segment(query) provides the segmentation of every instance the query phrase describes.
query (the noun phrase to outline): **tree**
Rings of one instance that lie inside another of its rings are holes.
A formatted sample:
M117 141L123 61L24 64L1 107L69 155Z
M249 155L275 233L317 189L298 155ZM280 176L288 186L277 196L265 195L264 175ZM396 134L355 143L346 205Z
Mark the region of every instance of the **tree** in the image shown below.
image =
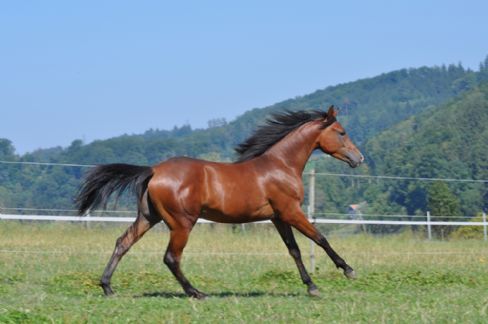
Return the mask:
M15 149L13 146L11 141L7 139L1 138L0 139L0 160L11 160L15 159Z
M451 220L447 216L453 216L460 215L460 201L450 190L448 186L445 182L436 181L428 188L428 201L427 205L429 210L435 221L447 221ZM433 229L434 234L441 238L445 238L453 230L452 226L440 225L442 226L434 226Z
M13 180L16 169L15 166L6 164L0 165L0 201L7 201L5 197L6 197L8 192L5 188L9 185L13 183L12 178ZM0 161L13 161L17 160L17 156L15 154L15 149L10 140L6 139L0 138ZM1 190L2 186L5 190Z
M206 123L208 124L208 128L211 128L222 127L228 124L225 118L213 118L215 119L211 119Z

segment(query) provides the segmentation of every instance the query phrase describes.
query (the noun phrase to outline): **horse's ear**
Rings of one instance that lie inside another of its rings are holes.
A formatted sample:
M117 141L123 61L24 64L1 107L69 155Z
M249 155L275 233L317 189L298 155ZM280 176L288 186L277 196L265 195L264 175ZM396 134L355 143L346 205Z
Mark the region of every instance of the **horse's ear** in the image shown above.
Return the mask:
M331 105L328 110L327 115L329 117L334 117L334 119L337 115L337 109L335 109L334 105Z

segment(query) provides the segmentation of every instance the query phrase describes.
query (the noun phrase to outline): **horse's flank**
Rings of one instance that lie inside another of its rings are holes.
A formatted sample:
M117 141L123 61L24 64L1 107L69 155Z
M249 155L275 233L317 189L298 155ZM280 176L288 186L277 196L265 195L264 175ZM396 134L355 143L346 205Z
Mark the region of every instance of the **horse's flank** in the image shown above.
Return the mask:
M259 184L262 182L259 170L254 161L250 161L237 164L210 162L187 158L173 158L154 167L154 175L148 185L148 191L152 201L157 201L156 209L165 217L171 218L175 214L181 214L188 218L200 217L214 221L228 223L251 222L266 219L270 219L273 215L273 211L267 199L266 188ZM185 208L181 208L183 200Z

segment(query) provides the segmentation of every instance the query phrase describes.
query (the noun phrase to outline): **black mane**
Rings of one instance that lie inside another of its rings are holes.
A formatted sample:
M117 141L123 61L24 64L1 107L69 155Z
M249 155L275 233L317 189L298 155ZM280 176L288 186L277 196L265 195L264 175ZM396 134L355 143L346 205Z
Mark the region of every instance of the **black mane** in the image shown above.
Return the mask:
M311 110L309 111L288 111L272 114L271 118L267 119L264 124L257 129L247 140L237 146L235 150L239 155L237 162L241 162L246 161L261 155L269 149L269 148L282 139L288 134L302 125L308 122L319 119L324 120L323 127L324 128L335 122L335 116L326 120L327 116L327 113L319 110Z

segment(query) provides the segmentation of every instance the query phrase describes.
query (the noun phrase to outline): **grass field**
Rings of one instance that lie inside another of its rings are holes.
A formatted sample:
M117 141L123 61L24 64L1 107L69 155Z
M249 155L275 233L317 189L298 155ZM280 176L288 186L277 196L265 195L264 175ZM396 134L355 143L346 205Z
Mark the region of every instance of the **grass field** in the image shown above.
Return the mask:
M308 296L294 263L274 229L266 225L249 226L245 233L233 233L229 226L199 225L193 232L183 258L183 270L195 286L211 296L202 301L187 298L161 260L169 236L162 226L149 232L123 259L113 278L114 297L105 298L98 286L98 280L112 251L115 240L127 225L98 224L86 229L83 224L26 223L0 221L0 323L34 322L223 322L315 322L319 323L342 322L488 322L488 243L481 241L426 241L407 234L380 238L368 236L330 237L329 241L357 272L359 279L352 281L345 279L323 252L316 246L317 266L312 276L321 292L321 297L315 298ZM309 242L298 234L304 260L308 267Z

